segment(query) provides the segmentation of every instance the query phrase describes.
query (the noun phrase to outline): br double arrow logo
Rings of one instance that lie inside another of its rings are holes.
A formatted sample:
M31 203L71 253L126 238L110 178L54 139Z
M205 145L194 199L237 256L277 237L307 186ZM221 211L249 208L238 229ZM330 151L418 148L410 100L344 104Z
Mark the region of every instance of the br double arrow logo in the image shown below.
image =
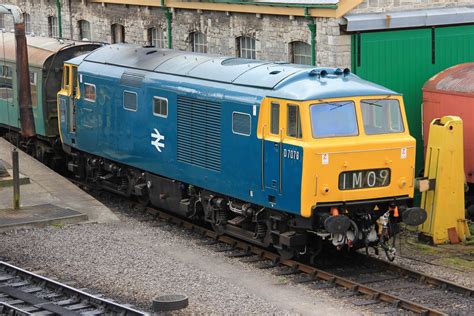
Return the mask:
M156 148L158 152L162 152L161 148L165 148L165 144L160 141L164 141L165 137L166 136L161 135L159 131L155 128L153 133L152 131L151 135L152 139L151 144Z

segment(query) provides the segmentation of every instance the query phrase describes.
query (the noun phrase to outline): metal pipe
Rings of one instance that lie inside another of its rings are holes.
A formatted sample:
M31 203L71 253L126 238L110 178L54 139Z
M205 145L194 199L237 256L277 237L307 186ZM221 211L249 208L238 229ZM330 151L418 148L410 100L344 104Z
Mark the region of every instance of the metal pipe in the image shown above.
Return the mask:
M7 14L11 14L13 17L15 31L16 45L16 65L18 93L18 100L20 111L21 133L23 137L32 137L36 135L35 126L31 98L31 93L27 45L25 30L25 25L22 12L19 7L12 5L0 5L0 13Z
M57 13L58 23L58 32L59 38L62 38L62 23L61 6L61 0L56 0Z
M168 48L171 49L172 47L172 11L171 13L168 7L166 7L165 0L161 0L161 7L163 8L165 16L167 20L167 32L168 44Z
M310 31L311 35L311 62L314 67L316 64L316 23L314 22L314 18L310 16L309 8L307 7L306 6L304 10L305 18L309 21L307 25Z
M20 207L20 188L19 167L19 159L18 152L15 147L12 152L12 157L13 179L13 209L17 211Z

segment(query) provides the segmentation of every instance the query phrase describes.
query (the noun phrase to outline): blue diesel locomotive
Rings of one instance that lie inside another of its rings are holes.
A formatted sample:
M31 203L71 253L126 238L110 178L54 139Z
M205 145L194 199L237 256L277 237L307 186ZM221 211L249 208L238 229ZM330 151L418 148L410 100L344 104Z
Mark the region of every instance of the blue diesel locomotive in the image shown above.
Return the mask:
M303 253L318 254L324 239L339 248L355 248L382 243L387 252L393 253L386 240L397 231L396 226L402 219L411 224L419 224L423 211L409 206L414 190L415 141L409 134L402 98L399 94L361 79L345 70L224 57L124 44L103 47L65 63L63 85L58 95L59 126L63 146L72 158L67 167L79 178L125 196L135 196L139 201L178 213L182 216L208 222L220 233L230 234L262 246L273 245L286 259Z

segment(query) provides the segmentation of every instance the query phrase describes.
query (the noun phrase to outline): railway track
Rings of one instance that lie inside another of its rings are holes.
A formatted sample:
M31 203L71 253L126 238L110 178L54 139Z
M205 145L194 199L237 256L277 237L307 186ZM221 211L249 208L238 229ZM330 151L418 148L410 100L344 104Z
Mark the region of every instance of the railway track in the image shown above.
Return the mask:
M333 260L330 264L322 264L322 266L314 266L294 260L282 260L278 254L226 235L218 235L214 231L202 227L183 219L153 208L146 208L147 212L160 219L187 229L195 233L197 237L203 239L202 243L214 247L214 251L225 252L226 256L238 258L242 261L255 264L260 269L274 269L273 274L281 276L288 276L294 283L304 283L314 289L333 289L336 297L350 299L357 306L374 306L370 309L377 313L387 314L411 312L417 314L425 315L470 314L473 310L459 310L457 302L463 302L462 306L474 306L474 290L431 276L378 259L360 254L355 254L348 260L339 260L336 265Z
M74 288L69 286L14 266L5 262L0 262L0 315L7 315L105 315L148 315L131 307L119 304Z

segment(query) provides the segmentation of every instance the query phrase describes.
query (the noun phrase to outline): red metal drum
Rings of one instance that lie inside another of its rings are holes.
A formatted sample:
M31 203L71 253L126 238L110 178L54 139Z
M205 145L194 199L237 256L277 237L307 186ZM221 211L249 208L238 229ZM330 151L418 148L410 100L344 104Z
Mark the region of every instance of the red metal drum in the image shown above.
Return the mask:
M464 123L464 149L465 169L467 181L474 185L474 63L466 63L449 68L439 73L426 82L423 88L423 129L425 153L428 139L429 126L433 119L448 115L453 115L461 117Z

